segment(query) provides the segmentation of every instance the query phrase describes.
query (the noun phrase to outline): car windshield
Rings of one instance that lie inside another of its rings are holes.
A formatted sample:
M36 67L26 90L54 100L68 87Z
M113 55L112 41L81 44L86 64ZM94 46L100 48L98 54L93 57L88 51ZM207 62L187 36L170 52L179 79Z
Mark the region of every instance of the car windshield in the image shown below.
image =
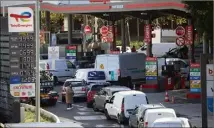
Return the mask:
M69 81L65 82L64 86L66 87L71 85L71 87L76 87L83 86L83 85L82 81Z
M88 72L88 80L105 80L106 78L104 71L92 71Z
M93 86L92 86L91 90L94 91L99 91L105 86L103 85L95 85Z

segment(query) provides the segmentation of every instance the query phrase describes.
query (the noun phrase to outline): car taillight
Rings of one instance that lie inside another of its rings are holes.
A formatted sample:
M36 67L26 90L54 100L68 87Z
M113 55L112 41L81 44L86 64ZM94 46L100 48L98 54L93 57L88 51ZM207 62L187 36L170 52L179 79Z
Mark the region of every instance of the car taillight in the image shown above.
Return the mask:
M145 122L144 125L144 127L148 127L148 122Z
M117 71L118 76L120 76L120 72L121 73L119 68Z
M82 88L82 91L86 91L86 88Z
M124 104L122 104L121 108L121 112L124 112Z

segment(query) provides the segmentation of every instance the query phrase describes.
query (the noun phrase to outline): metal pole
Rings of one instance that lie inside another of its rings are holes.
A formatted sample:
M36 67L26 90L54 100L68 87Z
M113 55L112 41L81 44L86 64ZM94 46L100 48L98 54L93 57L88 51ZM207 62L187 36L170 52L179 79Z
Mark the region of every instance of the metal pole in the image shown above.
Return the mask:
M35 11L35 16L36 32L36 122L40 122L40 73L39 69L40 53L40 4L39 0L36 0Z
M2 9L2 13L4 18L5 16L5 4L4 6L3 1L1 1Z

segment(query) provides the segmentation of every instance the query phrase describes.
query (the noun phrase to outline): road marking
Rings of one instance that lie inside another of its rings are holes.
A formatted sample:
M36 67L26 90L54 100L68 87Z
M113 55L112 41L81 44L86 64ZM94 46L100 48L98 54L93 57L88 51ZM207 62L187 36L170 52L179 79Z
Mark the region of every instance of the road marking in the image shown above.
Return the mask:
M87 108L76 108L80 111L84 111L91 112L95 112L91 109Z
M74 106L83 108L87 108L87 107L75 104L72 105Z
M100 124L101 125L97 125L94 127L113 127L124 128L124 125L114 124L108 124L104 125Z
M101 115L103 113L97 112L92 112L94 113L90 112L76 112L80 115L90 115L94 114Z
M74 116L74 119L77 120L105 120L106 118L107 117L100 115L102 116L96 115L98 116Z

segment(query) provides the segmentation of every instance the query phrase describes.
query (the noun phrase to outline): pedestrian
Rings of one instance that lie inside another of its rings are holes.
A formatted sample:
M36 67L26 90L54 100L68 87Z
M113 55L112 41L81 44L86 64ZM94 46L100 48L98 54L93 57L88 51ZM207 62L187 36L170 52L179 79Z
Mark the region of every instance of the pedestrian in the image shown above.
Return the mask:
M69 86L67 86L66 89L66 98L67 110L71 110L73 107L72 108L73 97L73 93L74 95L73 89Z
M136 52L136 49L134 45L131 50L131 52Z

